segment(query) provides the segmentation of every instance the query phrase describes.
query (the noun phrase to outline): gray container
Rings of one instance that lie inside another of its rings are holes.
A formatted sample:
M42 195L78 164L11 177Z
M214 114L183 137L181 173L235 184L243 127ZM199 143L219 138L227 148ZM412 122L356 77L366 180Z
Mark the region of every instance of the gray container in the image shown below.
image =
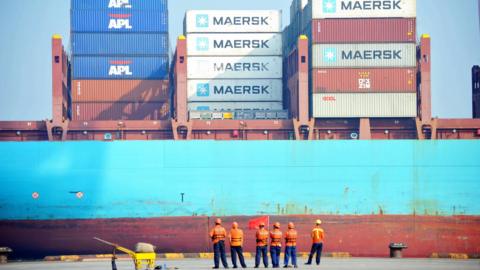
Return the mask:
M416 67L416 47L414 43L374 43L370 44L319 44L313 45L312 52L312 64L313 68L342 68L349 67L353 68L374 67L400 67L404 68L409 67Z

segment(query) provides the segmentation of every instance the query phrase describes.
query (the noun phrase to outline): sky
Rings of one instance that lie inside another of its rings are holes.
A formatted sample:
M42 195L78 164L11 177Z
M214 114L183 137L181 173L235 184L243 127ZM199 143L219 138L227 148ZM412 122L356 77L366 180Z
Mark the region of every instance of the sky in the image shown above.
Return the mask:
M54 33L61 34L64 38L65 48L69 48L69 0L2 0L0 12L0 103L0 120L43 120L51 118L51 38ZM417 8L418 34L429 33L432 39L432 102L433 116L441 118L472 118L471 66L480 64L480 29L478 0L417 0ZM169 10L170 36L173 52L176 38L183 32L183 19L185 11L191 9L283 9L283 26L289 23L289 9L291 0L169 0Z

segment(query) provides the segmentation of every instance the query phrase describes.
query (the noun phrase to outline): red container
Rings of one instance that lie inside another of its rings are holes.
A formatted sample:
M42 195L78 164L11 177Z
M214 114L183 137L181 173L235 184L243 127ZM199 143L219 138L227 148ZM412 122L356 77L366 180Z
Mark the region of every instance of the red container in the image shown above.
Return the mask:
M167 120L170 115L170 106L168 102L143 103L139 102L124 103L120 102L115 103L111 102L101 102L95 103L92 102L88 103L72 103L72 119L75 121L92 121L96 120L100 121L115 120Z
M365 93L375 92L416 93L416 69L412 68L403 68L381 69L312 69L313 93L350 93L354 92Z
M72 101L75 102L154 102L161 102L169 100L169 82L165 80L85 80L72 80Z
M389 19L320 19L312 20L311 24L311 38L313 43L348 43L403 42L416 42L416 18L404 19L399 19L391 18Z

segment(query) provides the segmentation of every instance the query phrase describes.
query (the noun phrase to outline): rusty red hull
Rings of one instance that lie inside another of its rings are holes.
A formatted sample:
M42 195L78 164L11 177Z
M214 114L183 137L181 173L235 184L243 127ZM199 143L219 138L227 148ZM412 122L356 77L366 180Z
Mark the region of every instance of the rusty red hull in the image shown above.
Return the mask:
M91 254L111 252L110 248L104 246L91 239L95 237L104 238L126 246L132 246L137 242L149 242L158 246L158 252L212 252L211 244L207 234L215 218L209 217L164 217L165 218L129 219L62 220L42 221L0 221L0 246L8 246L14 249L16 257L33 257L37 258L48 255L73 254ZM285 230L286 222L294 221L299 232L298 250L305 253L310 247L309 233L315 219L320 218L324 221L323 227L326 232L325 252L348 252L354 256L364 256L387 257L389 253L388 244L392 242L404 242L410 247L403 253L407 257L428 257L435 253L465 253L477 257L480 253L480 216L419 216L408 215L401 216L385 215L347 216L340 215L314 216L270 216L270 224L277 221L282 224L282 230ZM233 221L237 221L246 233L245 250L251 252L255 250L254 231L247 229L248 221L255 217L223 217L224 225L228 228Z

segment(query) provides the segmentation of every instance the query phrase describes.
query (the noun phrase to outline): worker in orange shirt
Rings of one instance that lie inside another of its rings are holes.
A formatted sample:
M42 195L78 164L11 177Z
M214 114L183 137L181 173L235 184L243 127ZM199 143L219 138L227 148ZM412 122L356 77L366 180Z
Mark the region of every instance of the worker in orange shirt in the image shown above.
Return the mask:
M270 251L272 262L273 268L279 268L279 264L281 249L282 233L280 230L280 224L281 223L277 222L273 225L273 229L270 233L271 244L270 247Z
M263 259L263 263L266 269L267 267L268 269L268 258L267 254L268 242L269 234L268 230L265 229L265 223L261 222L259 225L259 228L256 233L256 249L255 264L255 268L258 268L260 264L261 256Z
M306 265L311 265L313 256L316 252L316 264L319 265L323 248L323 243L325 236L324 230L319 226L323 223L322 222L321 220L317 220L315 226L312 231L311 235L312 239L312 246L308 261L307 261Z
M230 231L229 237L231 249L231 256L233 267L233 268L237 268L237 255L238 255L240 263L243 269L247 267L244 259L242 248L243 244L243 232L242 230L238 228L238 224L239 223L235 222L232 224L232 228Z
M218 269L219 267L219 263L220 257L224 268L228 268L228 265L226 257L225 248L225 239L227 235L225 228L221 226L222 221L220 220L222 219L217 218L215 222L215 226L210 232L210 238L212 239L214 252L214 269Z
M288 268L289 257L290 258L291 257L292 264L296 269L297 267L297 258L296 249L297 235L298 235L293 222L289 222L288 225L288 230L285 235L285 242L286 242L284 262L284 268Z

